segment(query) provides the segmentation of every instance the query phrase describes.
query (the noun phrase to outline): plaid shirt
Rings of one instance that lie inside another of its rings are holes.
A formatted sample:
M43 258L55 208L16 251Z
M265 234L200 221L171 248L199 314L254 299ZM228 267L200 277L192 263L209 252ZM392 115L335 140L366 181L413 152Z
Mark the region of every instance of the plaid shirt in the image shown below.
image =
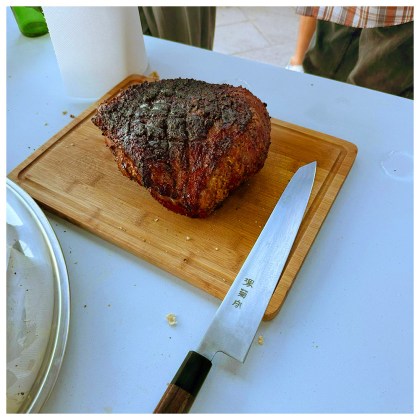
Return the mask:
M412 21L414 18L414 7L370 7L355 6L351 7L296 7L296 13L301 15L312 16L320 20L324 20L340 24L345 26L349 26L359 28L367 28L382 27L398 25Z

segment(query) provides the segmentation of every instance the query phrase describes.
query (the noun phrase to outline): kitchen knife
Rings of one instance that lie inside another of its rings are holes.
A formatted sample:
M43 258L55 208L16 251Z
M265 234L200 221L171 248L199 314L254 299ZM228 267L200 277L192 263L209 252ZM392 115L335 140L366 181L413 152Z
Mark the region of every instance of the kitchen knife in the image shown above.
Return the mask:
M285 189L257 240L216 313L197 350L189 352L155 409L153 413L188 413L212 365L212 359L217 352L223 352L239 361L244 362L271 297L280 277L303 218L313 186L316 169L316 161L298 169Z

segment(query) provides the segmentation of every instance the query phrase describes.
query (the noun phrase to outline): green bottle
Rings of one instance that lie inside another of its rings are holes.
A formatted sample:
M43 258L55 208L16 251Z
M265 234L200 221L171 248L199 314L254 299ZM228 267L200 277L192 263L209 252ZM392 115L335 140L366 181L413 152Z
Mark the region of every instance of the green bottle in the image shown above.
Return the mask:
M12 6L11 8L15 17L18 26L21 32L24 36L31 37L35 37L43 35L48 33L48 29L44 15L41 7L19 6Z

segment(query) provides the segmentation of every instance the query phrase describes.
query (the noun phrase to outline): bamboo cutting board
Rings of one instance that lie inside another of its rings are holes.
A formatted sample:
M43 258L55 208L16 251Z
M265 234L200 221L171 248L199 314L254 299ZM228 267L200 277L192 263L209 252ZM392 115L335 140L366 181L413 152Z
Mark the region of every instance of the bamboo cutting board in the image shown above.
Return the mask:
M221 299L227 292L289 180L299 167L317 160L317 173L308 208L285 268L263 319L270 320L278 313L296 276L356 157L357 149L355 145L337 138L272 118L271 146L264 168L229 197L217 211L206 219L193 219L170 212L153 199L146 190L120 173L111 153L105 146L101 131L90 122L98 104L94 104L53 137L10 173L9 177L27 191L41 206L57 214ZM142 76L131 76L110 91L99 103L130 84L147 80Z

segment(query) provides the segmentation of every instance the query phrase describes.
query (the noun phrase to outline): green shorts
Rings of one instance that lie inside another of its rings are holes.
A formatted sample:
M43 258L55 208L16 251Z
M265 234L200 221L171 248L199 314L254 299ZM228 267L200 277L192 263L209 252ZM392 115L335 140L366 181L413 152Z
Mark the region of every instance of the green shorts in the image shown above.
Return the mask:
M392 94L413 99L413 69L414 65L413 52L413 22L387 27L363 29L349 27L334 23L318 20L316 30L304 59L303 66L306 73L312 74Z
M203 7L154 7L139 7L139 10L143 33L152 36L185 44L207 49L212 50L215 30L216 10L215 6Z

